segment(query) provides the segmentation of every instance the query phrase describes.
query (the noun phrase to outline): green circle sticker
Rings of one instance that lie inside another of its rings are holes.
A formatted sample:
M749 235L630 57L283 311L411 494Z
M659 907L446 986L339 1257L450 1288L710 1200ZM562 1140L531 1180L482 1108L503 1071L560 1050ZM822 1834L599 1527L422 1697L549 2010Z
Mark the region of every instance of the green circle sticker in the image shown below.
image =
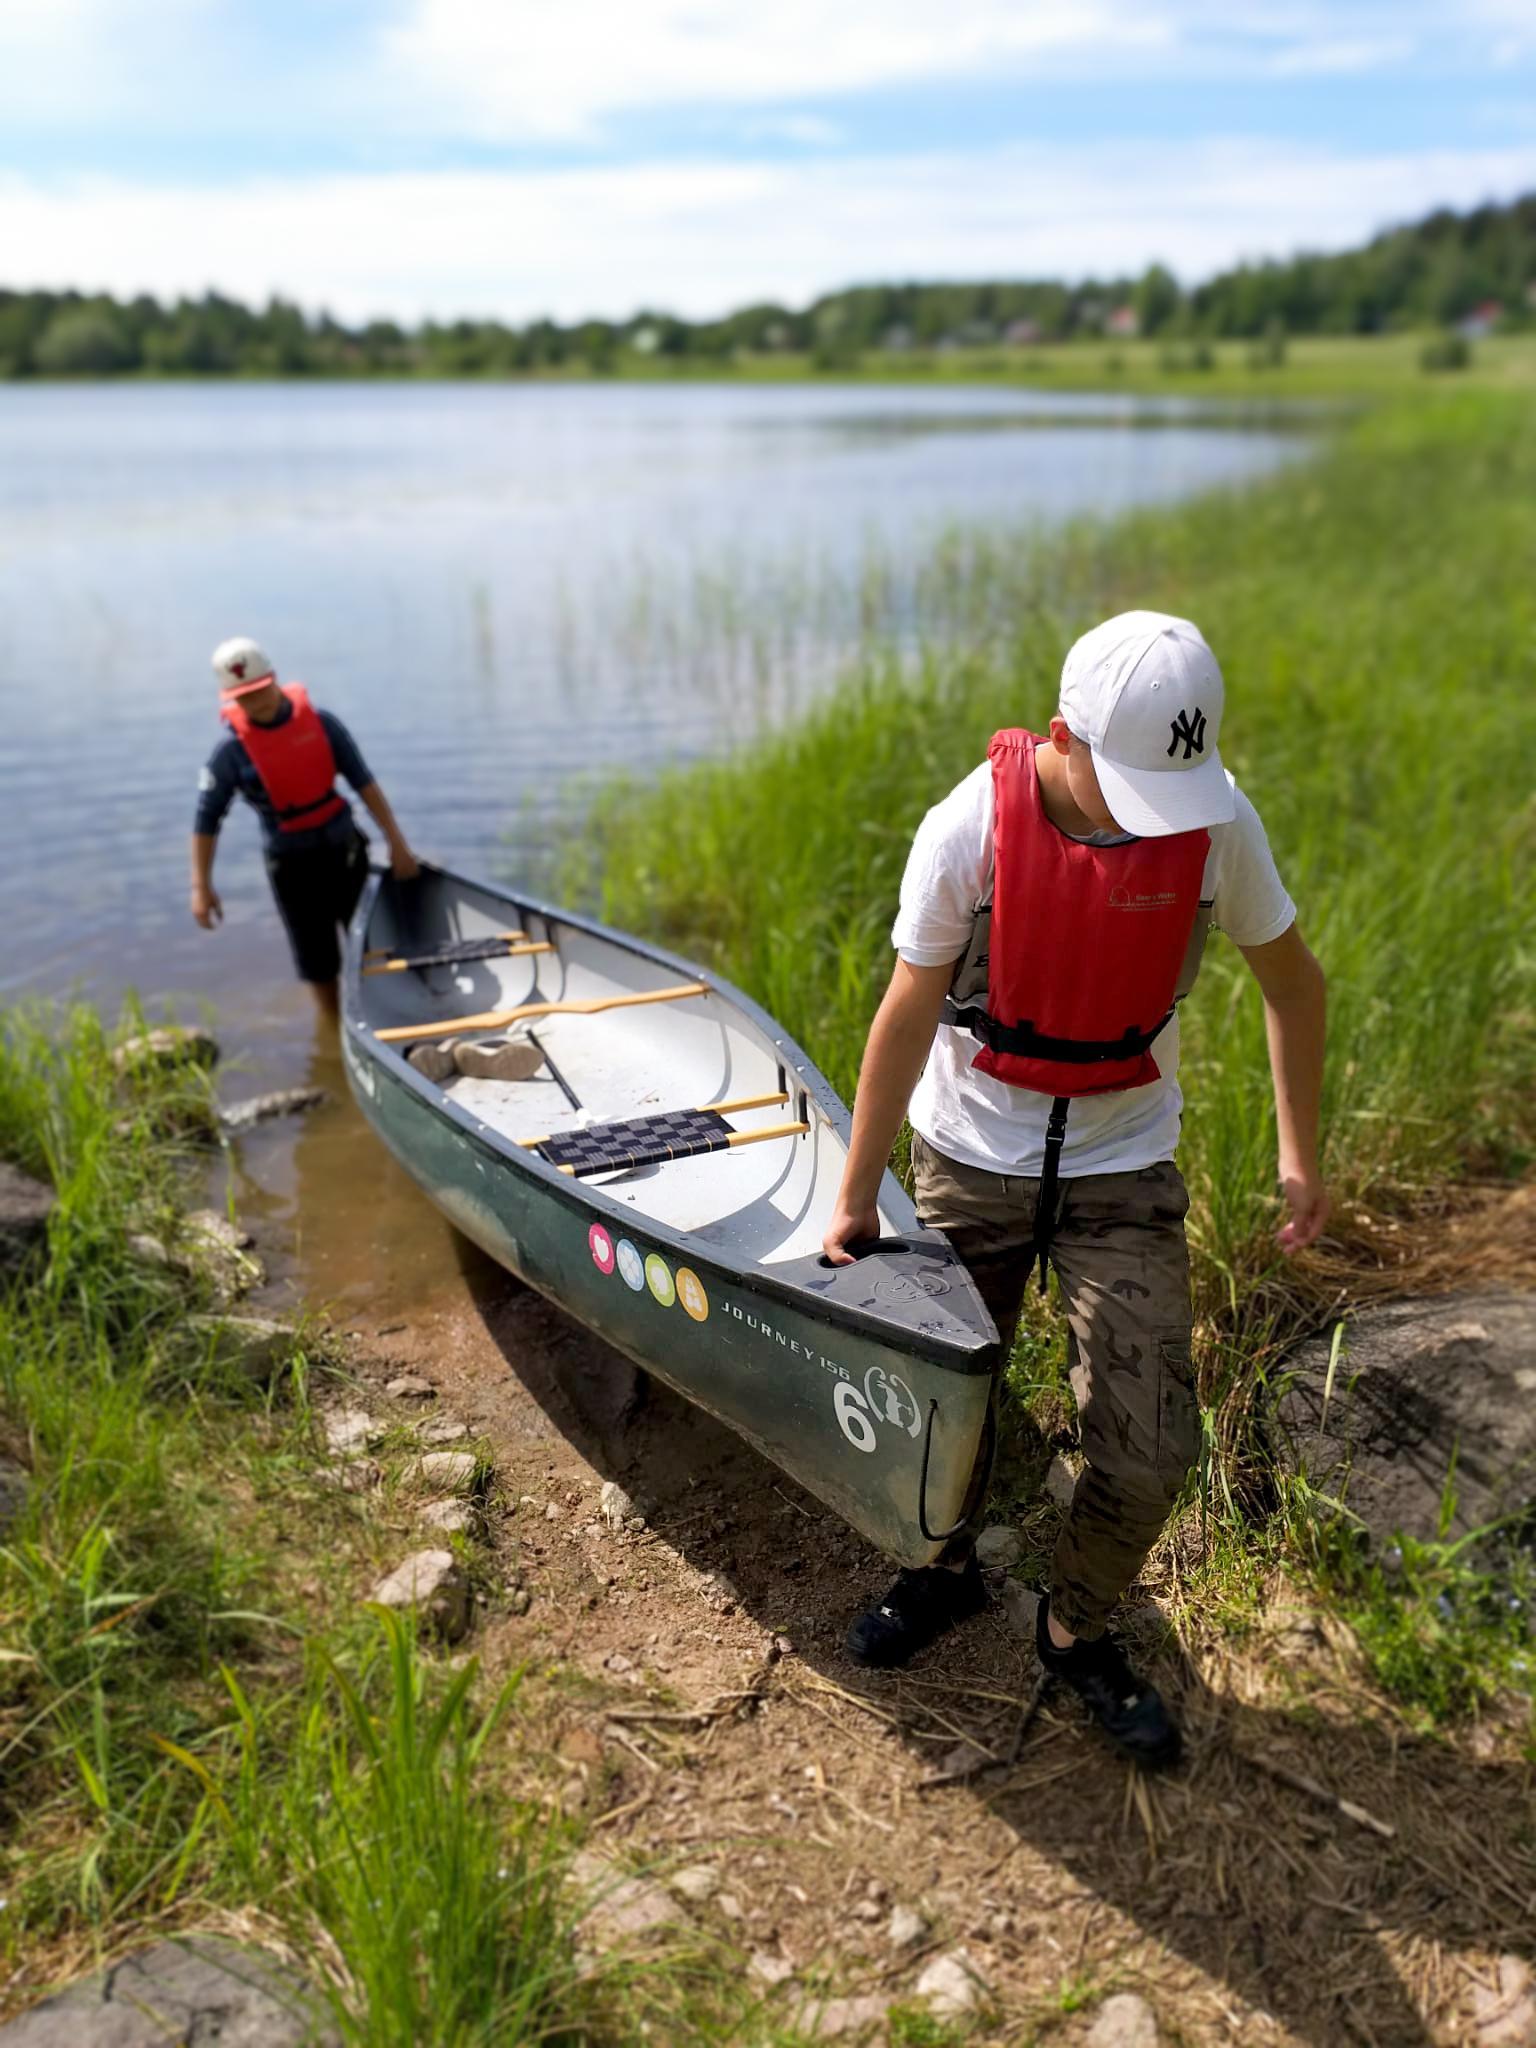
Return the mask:
M653 1253L647 1256L645 1263L645 1278L650 1291L659 1304L664 1307L670 1307L676 1299L676 1291L671 1271L661 1254Z

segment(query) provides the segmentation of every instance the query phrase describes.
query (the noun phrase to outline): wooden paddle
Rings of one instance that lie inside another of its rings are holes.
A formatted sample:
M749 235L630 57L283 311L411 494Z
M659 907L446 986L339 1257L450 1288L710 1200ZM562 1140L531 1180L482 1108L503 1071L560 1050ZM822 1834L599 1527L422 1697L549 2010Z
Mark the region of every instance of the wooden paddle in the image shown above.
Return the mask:
M528 955L548 953L557 950L551 941L506 945L502 951L485 955L484 959L491 961ZM390 958L362 966L361 973L365 977L386 973L405 971L421 964L409 958ZM429 961L429 964L481 964L477 961L457 963Z
M434 1023L388 1027L375 1031L378 1042L387 1043L439 1038L468 1032L498 1030L527 1018L557 1015L590 1015L618 1008L710 995L708 984L690 983L655 990L584 1000L529 1003L512 1009L451 1018Z

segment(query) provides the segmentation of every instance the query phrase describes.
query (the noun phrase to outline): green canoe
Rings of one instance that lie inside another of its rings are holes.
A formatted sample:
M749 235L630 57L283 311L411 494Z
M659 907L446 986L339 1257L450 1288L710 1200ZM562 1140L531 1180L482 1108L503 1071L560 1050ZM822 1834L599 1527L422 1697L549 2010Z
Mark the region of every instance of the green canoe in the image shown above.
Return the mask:
M442 1212L483 1250L646 1369L740 1433L894 1559L913 1566L933 1560L960 1513L982 1433L999 1346L992 1320L945 1238L919 1227L909 1199L890 1175L881 1186L882 1237L851 1266L830 1267L819 1247L844 1165L850 1115L808 1058L768 1015L729 985L660 950L553 907L430 867L410 886L371 876L348 935L343 992L343 1054L351 1088L374 1130Z

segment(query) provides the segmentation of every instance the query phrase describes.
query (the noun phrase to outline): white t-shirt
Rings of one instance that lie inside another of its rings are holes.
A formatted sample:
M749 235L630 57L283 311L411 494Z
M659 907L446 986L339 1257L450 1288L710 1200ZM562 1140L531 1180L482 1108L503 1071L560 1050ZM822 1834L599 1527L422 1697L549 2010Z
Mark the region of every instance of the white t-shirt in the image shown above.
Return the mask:
M892 939L901 959L920 968L956 963L969 944L975 912L991 891L993 858L993 773L985 761L924 816L905 869ZM944 1156L988 1171L1036 1177L1041 1170L1050 1098L977 1071L972 1064L980 1045L972 1034L942 1024L909 1106L911 1125ZM1178 1083L1179 1023L1175 1016L1151 1047L1161 1078L1141 1088L1072 1100L1060 1170L1067 1177L1134 1170L1175 1156L1183 1097ZM1279 877L1261 821L1252 805L1234 785L1236 813L1232 823L1213 827L1200 898L1213 904L1212 922L1242 946L1260 946L1282 935L1295 920L1295 908Z

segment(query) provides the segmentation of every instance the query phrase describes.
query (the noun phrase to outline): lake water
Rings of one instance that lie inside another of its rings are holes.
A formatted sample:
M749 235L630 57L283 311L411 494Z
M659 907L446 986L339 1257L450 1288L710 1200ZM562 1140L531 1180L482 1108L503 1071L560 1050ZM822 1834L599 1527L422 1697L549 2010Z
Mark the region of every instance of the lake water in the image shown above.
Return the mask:
M151 998L211 1002L253 1088L303 1079L314 1049L307 999L293 985L247 814L230 817L216 871L228 921L210 936L186 912L186 849L197 771L219 733L209 650L228 633L248 632L350 724L419 851L470 870L514 872L533 863L550 824L580 804L578 778L724 748L820 685L857 630L862 565L877 558L896 597L946 527L1039 528L1085 512L1109 513L1260 475L1298 453L1299 437L1172 401L898 387L257 385L0 388L0 860L10 883L0 948L0 997L75 989L112 1003L129 984Z

